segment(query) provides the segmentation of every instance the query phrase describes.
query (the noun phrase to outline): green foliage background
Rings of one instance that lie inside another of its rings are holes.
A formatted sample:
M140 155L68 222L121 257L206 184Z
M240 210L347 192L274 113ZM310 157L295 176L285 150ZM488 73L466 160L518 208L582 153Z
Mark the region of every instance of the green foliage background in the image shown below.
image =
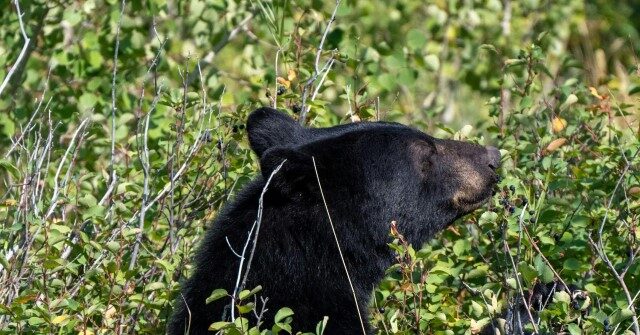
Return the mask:
M162 333L181 278L188 275L194 247L218 211L259 169L249 149L243 124L248 113L256 106L273 105L297 115L309 105L306 124L313 127L377 119L406 123L437 136L467 139L499 146L505 155L501 188L491 204L455 225L424 247L403 245L401 235L390 236L390 244L398 253L398 262L374 294L371 320L382 334L473 334L538 281L547 282L559 278L589 292L591 313L587 316L561 296L544 314L536 330L549 333L594 334L602 332L637 334L640 284L640 199L640 129L638 122L640 5L633 1L523 0L443 1L341 1L321 51L317 51L336 3L321 1L33 1L20 1L26 46L15 1L0 3L0 80L10 77L0 96L0 333ZM277 325L262 332L288 332L287 321L296 316L283 309ZM217 323L223 334L246 333L242 317L235 324ZM330 70L309 81L327 63Z

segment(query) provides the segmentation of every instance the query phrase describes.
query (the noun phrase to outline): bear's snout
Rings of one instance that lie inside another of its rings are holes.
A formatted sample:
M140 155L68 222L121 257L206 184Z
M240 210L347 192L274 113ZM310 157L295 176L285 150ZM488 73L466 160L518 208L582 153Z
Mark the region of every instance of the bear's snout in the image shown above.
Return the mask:
M488 164L491 169L495 170L500 166L501 160L501 156L500 151L496 148L492 146L489 146L486 148L487 152L488 160Z

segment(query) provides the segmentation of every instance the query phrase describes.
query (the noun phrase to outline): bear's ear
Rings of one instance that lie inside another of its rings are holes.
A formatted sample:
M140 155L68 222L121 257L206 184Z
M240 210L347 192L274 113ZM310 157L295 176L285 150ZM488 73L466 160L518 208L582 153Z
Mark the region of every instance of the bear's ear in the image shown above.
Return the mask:
M264 107L256 110L249 115L247 122L247 129L249 140L251 147L258 157L262 158L265 152L271 148L276 147L292 146L299 143L299 137L302 135L303 129L297 122L287 115L272 108Z
M296 190L300 191L315 186L315 174L312 156L295 149L288 147L275 147L266 151L260 161L261 168L261 172L265 181L268 180L272 173L282 164L279 170L274 174L270 185L275 187L284 193L290 193Z
M428 142L424 140L415 140L410 143L409 148L409 153L410 159L415 169L421 176L425 177L428 175L432 165L432 159L433 155L437 153L436 147L432 142Z

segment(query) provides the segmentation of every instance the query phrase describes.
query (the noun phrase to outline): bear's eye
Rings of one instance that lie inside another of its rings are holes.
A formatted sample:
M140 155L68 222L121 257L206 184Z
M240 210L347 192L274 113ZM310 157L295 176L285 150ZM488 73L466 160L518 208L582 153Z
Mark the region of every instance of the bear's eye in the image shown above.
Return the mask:
M427 175L428 173L431 169L432 165L430 159L427 159L423 161L421 165L421 171L423 175Z
M409 155L415 169L415 171L419 172L423 178L427 177L432 168L432 160L435 154L437 154L436 147L433 142L422 140L416 140L410 144L409 149Z
M433 142L429 141L425 141L426 144L424 149L424 154L429 157L433 156L438 154L438 147Z

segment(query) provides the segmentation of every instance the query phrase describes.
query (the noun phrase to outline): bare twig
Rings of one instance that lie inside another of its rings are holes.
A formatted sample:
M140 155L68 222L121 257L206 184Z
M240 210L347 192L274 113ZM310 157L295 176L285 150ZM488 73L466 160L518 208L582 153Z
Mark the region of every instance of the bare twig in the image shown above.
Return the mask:
M246 29L247 24L253 19L255 14L252 11L233 28L217 43L213 47L201 60L201 67L204 68L213 63L213 61L216 55L232 40L242 31ZM198 74L194 70L187 78L187 83L190 84L194 82L198 78Z
M363 335L367 334L362 317L354 287L347 267L337 235L331 217L321 184L315 161L315 157L312 157L313 164L315 173L323 202L328 218L333 235L335 240L342 263L350 286L357 312L361 326Z
M311 107L306 105L306 104L310 89L320 75L324 71L328 72L333 64L333 56L320 68L320 59L326 38L333 22L334 22L341 0L336 0L336 4L330 19L325 29L317 50L314 66L314 73L305 84L303 88L300 121L301 125L305 123L307 114Z
M266 303L269 301L268 297L260 297L261 305L260 311L259 314L257 308L254 309L253 312L256 319L256 324L260 326L262 319L263 319L265 314L268 310L266 307ZM258 297L254 296L254 306L258 306L257 298Z
M338 8L340 4L340 0L337 0L336 3L334 10L330 19L324 32L316 53L315 66L316 72L319 68L320 58L326 38L330 29L330 27L335 20L335 18Z
M225 241L226 241L229 248L236 257L241 258L242 258L242 254L241 256L238 252L237 253L230 243L230 240L229 242L228 237L225 237ZM250 234L253 230L253 225L252 228L250 231ZM247 241L249 240L248 238Z
M285 158L271 173L264 186L259 199L257 216L249 234L241 255L236 283L232 297L231 315L233 320L235 320L234 315L235 305L239 292L243 290L246 284L257 245L262 220L263 208L263 203L264 197L273 177L277 174L287 160ZM249 242L251 239L253 233L253 235L253 239L252 248L246 266L246 270L243 269L243 264L245 259L246 251ZM242 277L242 281L240 282L240 277ZM255 235L253 232L255 227ZM244 271L244 276L241 275Z
M273 95L273 109L277 109L278 86L278 66L279 56L282 51L280 47L276 52L275 61L275 65L274 63L275 69L274 68L275 76L275 85Z
M311 101L314 101L317 95L329 72L335 61L335 59L331 58L328 62L326 66L326 70L324 70L322 77L317 85L311 98Z
M118 57L120 42L120 33L123 15L124 15L125 4L125 0L121 0L121 8L118 23L116 28L115 47L113 62L113 69L111 91L111 144L110 173L110 182L106 193L100 202L103 203L105 199L109 199L109 216L113 221L113 215L111 215L113 208L113 203L111 194L115 188L117 178L115 168L115 143L116 121L116 83L117 71Z
M0 85L0 95L1 95L9 82L11 78L24 59L30 44L31 39L27 36L23 20L22 21L23 14L20 9L20 5L18 0L13 0L17 11L20 29L24 42L23 46L19 55L15 62Z
M634 298L631 297L631 294L624 280L624 274L621 274L615 267L606 254L603 241L603 233L604 227L607 221L609 211L616 193L630 168L631 168L631 163L625 158L626 164L613 190L608 202L603 219L601 222L598 232L598 239L597 244L589 234L588 238L590 243L595 250L600 259L605 263L620 285L625 295L628 304L627 308L633 312L632 319L632 326L636 335L640 335L640 327L635 307L634 306ZM639 149L630 160L633 160L640 151Z
M187 302L184 296L181 292L180 294L183 301L183 304L187 310L188 316L188 320L187 327L185 331L186 334L189 334L190 332L191 320L192 314Z
M536 243L531 236L528 231L526 227L523 226L524 231L531 243L533 247L536 251L541 257L546 264L554 274L557 279L566 287L568 287L559 274L553 267L549 260L545 257L544 253L540 250Z
M135 266L137 259L139 248L141 242L144 225L145 215L147 210L146 205L149 198L149 189L150 167L149 160L148 137L148 133L150 118L158 102L160 96L161 86L156 93L149 111L146 115L144 122L143 145L142 155L140 159L143 169L143 189L142 200L139 218L139 225L135 243L131 258L129 269L132 270Z
M80 140L77 136L82 133L81 138L84 136L86 125L90 120L86 117L80 124L76 130L59 164L54 177L54 185L53 194L50 201L51 204L44 218L45 221L52 215L57 205L57 201L60 191L59 177L63 167L71 150L76 148L75 142ZM65 178L62 183L62 187L64 187L68 181L71 174L67 173Z
M510 35L511 31L512 6L511 0L503 0L503 4L504 10L503 17L501 22L502 32L503 36L507 36Z
M510 260L511 264L513 268L514 274L521 299L521 300L524 305L526 310L527 310L528 316L534 329L534 334L538 334L538 328L534 318L533 318L530 307L524 296L523 286L520 280L520 277L518 273L518 270L513 257L511 254L509 246L506 239L504 237L503 241L505 253L507 254ZM524 219L524 214L526 211L527 206L526 203L523 207L521 214L519 218L520 226L523 227L522 222Z
M168 39L166 36L162 42L156 28L155 16L153 22L153 29L154 33L160 44L159 48L151 63L148 68L143 81L141 85L141 92L140 97L138 103L138 108L141 108L145 92L145 86L148 80L151 71L156 69L159 63L161 54Z
M79 145L86 134L86 130L89 120L85 119L75 131L70 143L57 168L53 179L54 185L53 194L49 200L50 204L45 216L41 218L39 206L41 202L38 191L40 182L47 174L53 139L53 135L57 126L54 126L49 114L48 128L49 132L46 139L40 139L39 132L36 132L36 144L30 159L34 161L32 170L25 179L21 200L25 218L30 211L41 222L34 231L25 234L22 242L15 254L10 254L5 258L8 263L13 256L17 259L9 270L15 272L10 275L11 280L8 285L15 289L4 292L3 303L11 304L14 298L19 293L18 282L24 280L23 275L30 269L25 265L30 261L28 257L33 244L41 230L45 229L45 239L47 229L44 225L52 215L58 204L58 197L67 184L71 175L70 171ZM72 150L74 152L64 177L60 182L60 176ZM26 232L31 231L28 225L31 220L25 220ZM0 329L4 320L0 316ZM44 159L48 161L43 169ZM0 275L5 274L0 270Z
M495 309L492 313L492 308L490 308L490 306L483 293L476 289L470 286L465 282L463 278L461 278L461 282L463 286L473 294L481 297L485 306L487 311L489 312L491 319L492 326L497 329L496 320L495 321L496 316L494 312L495 312Z
M47 77L44 83L44 88L37 106L36 109L27 123L25 127L21 127L21 131L19 137L14 141L12 138L12 145L3 158L8 158L16 147L20 145L26 134L28 134L32 128L32 124L36 116L38 115L41 108L47 92L52 66L49 66ZM51 97L47 102L44 109L47 110L49 105L51 101Z
M166 184L164 188L144 207L146 211L147 210L160 200L164 198L171 190L171 184L181 178L183 173L186 171L191 160L201 147L202 139L200 131L195 138L196 139L183 163L177 171L171 178L171 182ZM138 219L139 213L135 213L129 223L133 221Z
M240 261L235 287L233 293L231 297L231 320L235 322L235 307L239 292L242 290L242 284L240 284L240 280L242 276L245 258L246 252L252 236L257 224L257 219L252 226L247 236L247 238L243 247L242 254L238 255L229 243L229 246L233 253L240 257Z
M150 189L149 191L150 168L148 142L148 133L150 117L155 109L160 97L160 93L162 90L162 83L158 88L157 81L154 81L155 90L153 99L149 110L144 117L142 143L138 143L138 150L140 162L143 168L143 190L139 220L139 229L136 235L136 239L130 263L130 269L133 269L136 263L143 232L145 216L146 216L146 205L149 198ZM160 60L161 55L168 38L161 40L157 31L155 17L153 19L153 31L155 36L160 43L160 46L149 67L148 68L143 81L138 105L141 110L142 102L144 95L146 83L152 70L155 70ZM171 237L174 231L169 231ZM135 135L139 139L139 133ZM142 150L139 149L141 144Z

